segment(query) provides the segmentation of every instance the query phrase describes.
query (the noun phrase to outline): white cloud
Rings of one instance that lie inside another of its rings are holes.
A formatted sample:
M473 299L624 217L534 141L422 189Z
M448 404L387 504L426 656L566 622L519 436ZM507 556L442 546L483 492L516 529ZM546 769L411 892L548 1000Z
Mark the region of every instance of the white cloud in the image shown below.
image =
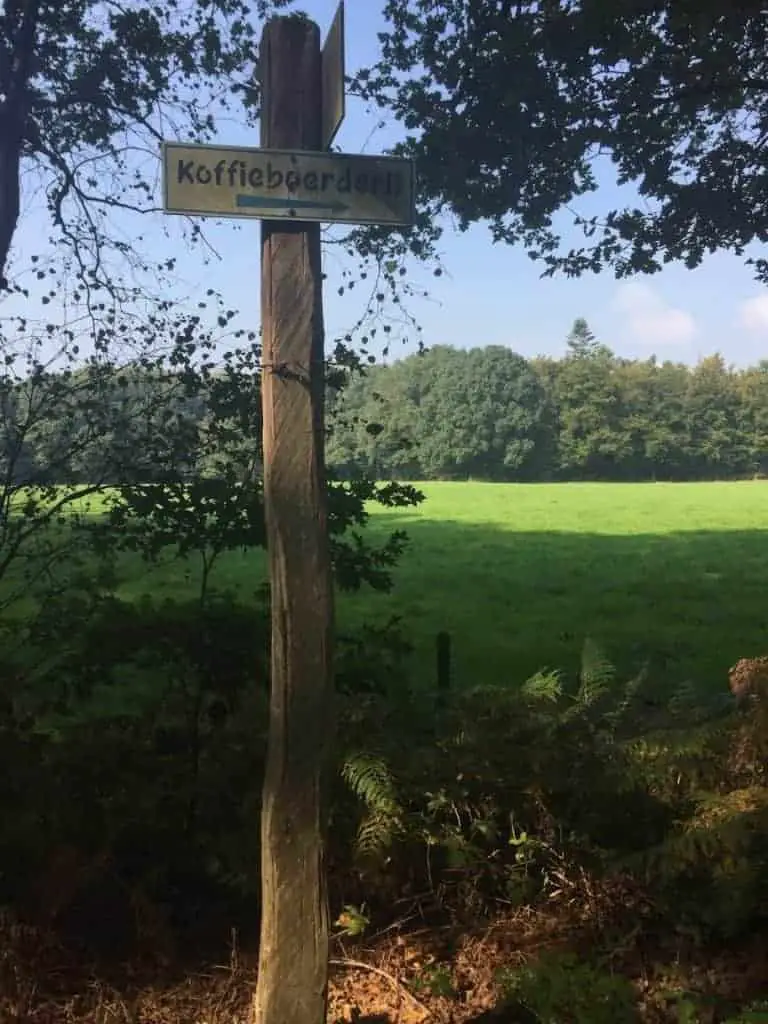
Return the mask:
M646 347L652 348L656 345L665 345L672 346L690 342L698 332L694 317L689 312L671 306L647 284L642 282L628 282L620 284L613 307L624 317L624 325L631 338Z
M768 294L763 294L744 301L739 308L739 325L752 334L768 334Z

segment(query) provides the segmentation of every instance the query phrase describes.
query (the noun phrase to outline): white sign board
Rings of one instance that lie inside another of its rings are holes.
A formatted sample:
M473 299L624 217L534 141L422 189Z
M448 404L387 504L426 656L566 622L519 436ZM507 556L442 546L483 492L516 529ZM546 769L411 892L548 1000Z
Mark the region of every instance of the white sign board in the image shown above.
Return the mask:
M265 219L402 226L412 224L414 215L414 165L412 161L393 157L242 148L226 148L165 142L163 146L163 181L164 209L169 213Z

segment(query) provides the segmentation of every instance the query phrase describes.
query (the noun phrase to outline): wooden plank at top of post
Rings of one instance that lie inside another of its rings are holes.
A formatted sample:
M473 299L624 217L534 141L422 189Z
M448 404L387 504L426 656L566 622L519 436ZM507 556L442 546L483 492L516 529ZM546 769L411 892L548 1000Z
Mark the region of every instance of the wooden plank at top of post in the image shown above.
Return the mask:
M264 496L271 586L272 622L270 732L262 811L262 920L257 986L251 1015L256 1024L324 1024L327 1003L328 925L324 852L326 818L324 792L327 757L331 740L332 650L333 605L328 540L323 421L324 371L320 225L282 220L262 223L262 271ZM319 28L304 18L282 17L267 22L261 41L262 88L261 145L272 148L319 150L321 145L321 77Z
M329 149L345 116L345 9L344 0L340 0L332 23L321 52L322 94L322 129L321 142L324 149Z

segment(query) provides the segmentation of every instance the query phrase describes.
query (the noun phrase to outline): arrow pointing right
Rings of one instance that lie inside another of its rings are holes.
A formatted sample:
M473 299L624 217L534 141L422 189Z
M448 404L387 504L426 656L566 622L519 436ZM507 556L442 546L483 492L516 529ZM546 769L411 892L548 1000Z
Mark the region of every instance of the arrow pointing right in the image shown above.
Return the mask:
M323 201L300 199L269 197L247 194L237 194L236 199L236 207L241 208L248 208L294 210L306 209L319 210L327 210L338 213L348 209L348 205L338 201Z

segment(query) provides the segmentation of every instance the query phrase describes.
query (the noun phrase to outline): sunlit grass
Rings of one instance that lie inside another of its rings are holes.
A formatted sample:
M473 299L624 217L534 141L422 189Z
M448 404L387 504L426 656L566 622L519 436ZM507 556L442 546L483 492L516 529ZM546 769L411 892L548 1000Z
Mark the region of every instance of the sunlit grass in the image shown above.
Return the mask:
M637 485L584 484L512 486L472 484L436 484L423 487L429 500L409 514L380 513L376 526L405 524L413 540L412 551L396 574L396 593L377 603L405 616L420 639L425 665L434 633L445 628L454 636L456 673L463 682L523 677L543 665L575 667L585 634L600 640L626 672L650 657L654 671L673 681L689 677L708 687L724 685L727 669L740 656L768 651L768 483ZM371 600L357 603L370 609Z
M338 596L339 627L398 614L415 643L417 673L427 681L433 674L435 635L445 629L452 635L456 684L517 682L543 666L575 669L585 635L596 638L625 673L648 661L654 673L673 684L690 678L708 689L724 686L728 667L740 657L768 652L768 482L612 485L608 484L507 485L446 483L420 485L428 498L420 508L402 511L374 509L370 532L373 540L396 528L406 528L412 544L396 571L393 593ZM199 567L194 559L148 569L137 556L122 556L120 593L125 596L181 597L194 595L199 582ZM214 584L249 599L265 580L266 562L263 551L223 555L212 576ZM89 498L91 513L99 510L98 501Z
M444 629L452 634L457 683L518 681L544 665L575 670L584 636L595 637L627 673L649 659L654 673L673 683L689 678L708 688L723 686L728 667L741 656L768 652L768 483L747 483L611 485L607 484L513 485L442 483L420 485L428 498L420 508L404 511L375 509L370 530L373 538L400 526L408 531L412 545L396 571L392 594L339 595L339 626L400 614L415 642L418 672L428 679L433 673L435 634ZM264 581L265 560L262 552L225 555L213 575L216 584L248 596ZM178 596L195 588L198 570L193 564L164 567L147 577L141 571L124 588L124 593Z

